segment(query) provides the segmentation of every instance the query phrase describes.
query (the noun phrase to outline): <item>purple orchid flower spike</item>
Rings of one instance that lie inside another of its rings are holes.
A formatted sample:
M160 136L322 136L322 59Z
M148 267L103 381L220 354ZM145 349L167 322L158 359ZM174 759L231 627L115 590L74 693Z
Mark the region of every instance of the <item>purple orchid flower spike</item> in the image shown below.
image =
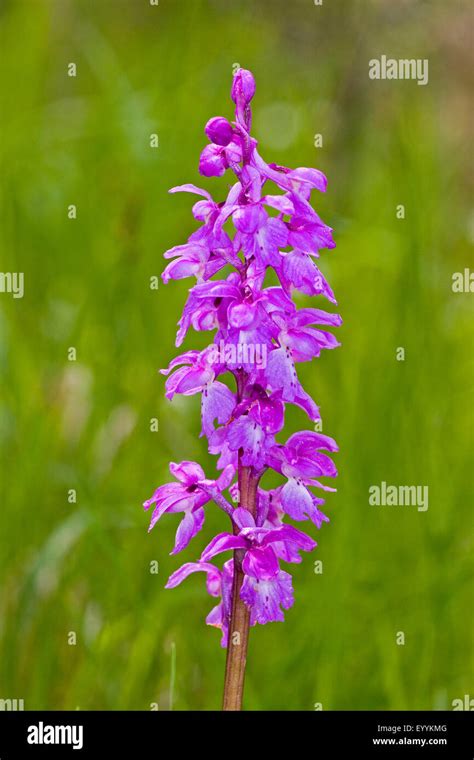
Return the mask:
M303 167L293 169L265 162L258 152L256 139L250 134L255 83L252 73L241 68L234 77L230 96L236 107L233 122L224 116L211 117L204 129L209 142L199 158L199 172L206 177L218 177L230 170L235 176L224 199L216 202L208 191L190 183L172 187L171 193L184 192L198 197L191 210L198 226L185 243L167 250L165 258L170 260L163 273L164 282L194 277L178 326L176 345L180 346L191 328L200 332L215 331L213 342L203 350L189 350L173 359L166 371L166 397L171 401L177 395L201 395L201 435L207 438L210 455L217 455L218 478L208 479L198 462L184 461L169 468L176 481L159 486L143 507L153 507L150 531L164 514L182 514L172 555L184 550L204 525L205 511L213 501L230 519L231 530L214 536L197 562L186 562L170 576L166 588L175 588L192 573L205 572L207 592L220 600L205 621L221 630L221 645L228 648L223 709L234 710L241 708L249 626L284 620L284 611L293 607L294 595L291 576L279 563L301 563L301 552L313 551L317 542L287 521L291 519L319 528L329 520L320 509L325 500L315 493L334 491L324 480L338 475L330 455L338 450L334 439L313 431L297 432L284 443L278 440L284 425L287 404L301 407L312 421L321 420L318 406L298 380L297 364L316 360L323 350L340 346L331 329L341 326L341 316L318 308L297 308L291 297L295 290L307 296L319 295L336 305L335 295L315 262L323 250L334 248L332 229L323 222L310 203L313 191L326 192L327 180L320 170ZM282 483L270 491L260 485L267 469L279 474ZM213 560L229 550L234 555L219 568ZM279 285L266 286L266 274L272 269Z

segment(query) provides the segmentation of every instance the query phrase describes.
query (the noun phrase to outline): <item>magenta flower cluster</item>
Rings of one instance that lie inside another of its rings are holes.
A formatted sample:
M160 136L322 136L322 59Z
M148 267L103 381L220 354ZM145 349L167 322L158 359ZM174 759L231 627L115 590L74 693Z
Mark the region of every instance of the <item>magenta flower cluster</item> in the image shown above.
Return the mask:
M152 509L150 530L164 514L181 514L172 555L183 550L203 526L206 506L213 501L231 517L231 531L218 534L204 550L198 562L186 563L168 579L167 588L175 587L193 572L206 572L208 593L220 600L207 616L207 623L222 629L222 645L226 647L231 613L234 559L227 559L221 570L210 561L220 554L238 549L244 578L239 596L250 610L250 625L284 620L283 611L293 605L292 577L279 564L301 562L300 551L311 551L317 543L305 533L286 522L287 517L299 522L310 520L318 529L328 518L319 510L324 501L312 489L334 490L319 479L338 475L328 452L338 451L334 440L313 430L298 432L282 444L276 440L284 425L286 403L302 407L313 425L320 417L318 407L297 378L296 363L307 362L340 344L326 328L341 325L340 316L315 308L297 308L291 298L294 289L310 296L320 295L336 304L334 294L315 262L321 249L334 247L332 232L309 203L312 190L325 191L327 180L319 170L307 168L293 169L265 162L258 153L256 140L251 136L251 101L256 89L252 73L241 69L235 74L230 96L235 104L235 121L215 116L204 127L209 143L200 154L199 172L206 177L221 176L229 169L237 177L223 202L215 202L207 191L189 183L174 188L170 192L189 192L201 197L193 206L193 215L201 224L184 245L176 246L164 254L170 261L163 274L164 282L195 276L180 320L176 343L180 347L191 325L196 331L215 331L213 343L203 351L189 350L174 359L166 371L166 396L201 394L202 434L208 441L210 454L219 454L217 479L208 479L198 462L186 461L169 466L176 481L160 486L143 507ZM255 485L269 468L280 474L283 483L270 491L258 485L253 510L241 497L238 490L245 473ZM264 286L269 268L276 273L278 285ZM232 381L232 389L222 381L225 376Z

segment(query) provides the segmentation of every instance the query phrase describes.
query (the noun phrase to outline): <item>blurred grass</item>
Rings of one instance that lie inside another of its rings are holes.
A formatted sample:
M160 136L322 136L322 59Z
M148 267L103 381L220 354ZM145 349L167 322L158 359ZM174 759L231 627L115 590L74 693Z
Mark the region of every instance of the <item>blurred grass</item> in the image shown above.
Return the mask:
M234 62L253 70L257 80L253 130L267 160L291 166L319 166L329 177L328 194L315 199L321 216L336 229L337 249L323 255L321 265L335 290L345 323L339 334L343 347L300 369L304 384L322 407L324 430L340 442L338 492L327 499L331 522L318 533L318 552L294 569L295 605L284 623L252 629L245 701L248 709L352 709L448 709L453 699L472 692L472 468L468 457L472 441L472 294L452 294L451 275L473 264L467 249L473 238L469 168L468 2L332 2L316 8L308 1L266 3L182 0L149 7L145 1L13 0L2 3L1 270L25 272L25 296L21 301L0 293L1 613L0 698L24 698L26 709L149 709L151 703L178 709L208 709L220 706L225 654L218 646L218 634L203 623L211 604L197 575L173 592L163 590L166 578L181 562L195 559L215 531L227 528L219 513L209 510L205 528L180 558L168 557L177 523L171 517L147 536L148 518L139 505L166 476L169 459L199 459L212 477L214 465L197 433L199 406L195 398L167 404L158 370L174 355L174 330L186 293L186 282L150 291L149 278L163 271L162 251L185 240L194 228L190 197L167 196L167 188L187 181L206 186L218 199L228 180L201 180L196 170L205 121L215 114L232 115L229 92ZM369 81L368 59L381 56L430 58L430 83ZM429 510L369 507L368 487L381 483L429 485ZM305 426L304 416L290 411L287 430ZM207 336L190 335L185 347L204 345ZM77 63L77 78L66 77L67 63ZM149 149L150 133L159 134L159 149ZM67 219L67 206L77 204L78 219ZM395 212L398 203L406 206L406 218L398 221ZM323 149L313 147L314 133L324 134ZM396 347L405 347L406 361L395 361ZM314 559L323 560L323 575L313 573ZM405 631L406 646L396 646L396 632ZM77 349L77 362L66 361L70 346ZM159 419L159 433L148 430L152 417ZM77 503L68 503L68 489L77 489ZM77 632L77 645L68 645L68 632ZM152 561L159 561L159 574L149 573Z

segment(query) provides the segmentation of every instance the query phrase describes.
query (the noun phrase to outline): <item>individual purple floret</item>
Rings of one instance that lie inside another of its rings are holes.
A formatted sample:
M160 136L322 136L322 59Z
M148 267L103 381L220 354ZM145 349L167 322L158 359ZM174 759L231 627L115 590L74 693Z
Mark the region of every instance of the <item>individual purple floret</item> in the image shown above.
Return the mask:
M228 634L231 606L233 571L233 560L228 560L223 566L222 571L212 564L202 561L184 564L169 577L166 588L173 588L180 584L189 575L198 571L204 571L207 575L206 585L208 593L212 596L221 598L220 603L211 610L206 619L207 624L218 628L222 630L221 645L226 648L228 641Z
M199 170L204 177L220 177L228 170L236 176L224 199L216 203L207 190L188 183L173 188L170 192L186 192L198 197L191 210L199 226L184 244L173 247L163 255L170 260L163 274L164 282L194 277L178 326L176 345L181 347L190 330L213 332L213 341L203 350L188 350L172 360L166 371L166 397L171 400L176 395L201 395L201 435L207 438L210 453L218 456L219 478L209 479L198 463L186 461L169 467L177 481L160 486L144 506L153 508L150 530L165 513L183 513L172 554L182 551L202 528L206 506L214 502L229 516L231 531L214 536L197 562L188 562L172 574L166 588L173 588L195 571L206 572L208 594L222 600L210 611L206 622L222 629L222 645L228 648L224 709L240 708L249 625L280 621L293 603L292 578L279 564L301 562L300 552L315 549L315 541L286 520L308 521L318 528L329 519L319 509L325 502L313 490L334 491L322 480L338 475L330 454L338 450L334 439L308 429L280 441L288 403L302 408L311 422L320 420L319 408L297 378L297 364L318 358L322 351L340 345L330 330L342 323L339 315L317 308L297 308L291 297L295 289L308 296L319 295L336 304L333 292L315 262L322 249L335 247L332 232L309 203L313 189L324 193L328 181L319 170L301 167L293 170L263 160L257 150L257 141L250 134L252 118L250 103L256 91L253 74L241 68L234 77L231 94L235 107L235 121L217 115L204 128L209 142L200 155ZM269 468L281 476L281 484L270 491L262 487L261 479ZM219 569L211 560L230 550L234 556ZM267 285L267 271L274 271L278 285Z

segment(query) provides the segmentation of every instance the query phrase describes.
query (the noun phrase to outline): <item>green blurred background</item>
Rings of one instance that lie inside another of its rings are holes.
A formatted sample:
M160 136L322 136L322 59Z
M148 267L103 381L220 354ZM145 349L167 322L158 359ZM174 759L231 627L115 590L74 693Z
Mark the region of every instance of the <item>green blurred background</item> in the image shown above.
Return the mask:
M468 2L324 1L322 8L309 1L161 0L156 8L146 0L2 0L0 7L2 112L1 167L1 270L25 272L24 299L0 293L1 615L0 698L24 698L26 709L151 709L215 709L220 707L225 657L216 631L203 624L211 603L199 573L173 592L162 588L169 574L183 562L196 559L214 532L228 528L218 509L209 509L204 530L179 557L170 558L177 518L163 519L151 534L141 504L167 476L168 460L197 459L213 477L214 464L199 433L198 398L165 402L163 378L156 373L175 355L174 334L189 281L150 290L150 278L163 271L162 251L185 240L196 226L191 214L192 196L168 196L168 187L194 181L222 198L228 179L203 180L196 171L205 122L213 115L232 116L229 94L234 63L253 70L257 81L253 130L266 160L290 166L318 166L330 178L327 194L314 196L318 212L334 228L338 248L323 254L321 264L336 293L345 326L338 332L343 347L300 369L303 383L321 405L325 431L340 442L338 491L326 501L331 522L318 533L319 550L294 569L295 605L283 623L251 629L245 704L252 709L388 709L451 709L452 700L473 692L472 621L472 396L472 293L452 293L452 274L473 264L469 248L474 236L469 169L469 91L471 75ZM368 61L383 54L397 58L429 58L429 83L369 80ZM385 480L388 484L429 485L429 509L369 506L368 488ZM290 410L287 432L308 425L303 414ZM205 346L209 334L190 334L184 348ZM68 205L77 205L77 220L68 219ZM77 77L66 76L70 62L77 64ZM159 148L150 148L151 133L159 134ZM405 220L395 217L398 204L405 205ZM159 432L149 432L151 418L159 419ZM68 361L68 348L76 347L77 361ZM405 348L405 361L396 361L397 347ZM313 145L316 133L323 134L323 148ZM323 561L323 574L313 572L316 559ZM77 491L77 503L67 501L70 488ZM399 631L405 633L405 646L395 643ZM151 562L159 561L159 574L150 573Z

